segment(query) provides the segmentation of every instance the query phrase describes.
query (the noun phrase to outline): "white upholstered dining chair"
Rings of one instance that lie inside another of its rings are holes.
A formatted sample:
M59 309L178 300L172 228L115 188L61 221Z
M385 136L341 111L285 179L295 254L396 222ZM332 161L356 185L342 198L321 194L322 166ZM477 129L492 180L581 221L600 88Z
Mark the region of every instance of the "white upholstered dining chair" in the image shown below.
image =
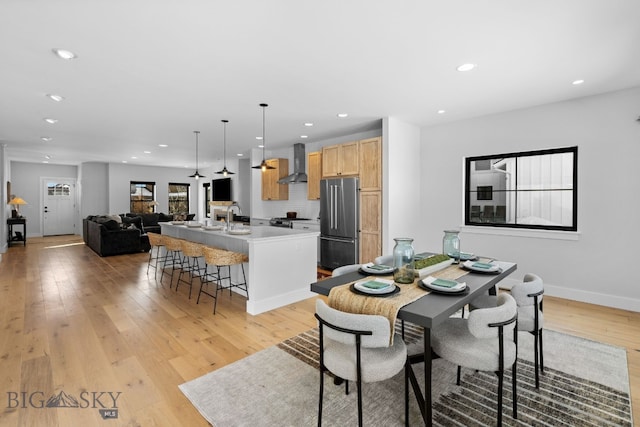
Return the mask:
M348 264L350 265L346 265L335 268L332 272L332 277L336 277L342 275L355 271L359 270L361 266L361 264Z
M407 355L406 345L400 336L396 334L390 346L391 330L389 321L385 316L346 313L329 307L323 300L317 299L315 316L319 322L320 376L318 419L318 426L321 426L324 384L324 375L327 370L345 381L345 393L349 394L349 381L355 381L357 385L358 419L359 426L363 426L362 401L362 384L386 380L396 375L405 366ZM407 382L405 370L405 404L408 398Z
M497 298L497 306L491 308L479 309L470 312L468 319L460 318L449 318L431 330L431 346L434 353L440 357L458 365L457 384L460 385L461 367L479 370L496 372L498 380L497 425L502 426L502 407L504 374L505 368L512 367L512 388L513 418L517 419L516 369L517 359L517 307L515 299L510 294L502 293Z
M539 389L539 376L540 372L544 373L543 342L543 327L544 323L543 308L543 304L544 284L541 278L536 274L526 273L522 282L515 284L510 291L516 302L518 307L518 330L528 332L534 336L535 387ZM481 308L496 307L497 296L493 295L482 295L472 301L469 305L470 310Z

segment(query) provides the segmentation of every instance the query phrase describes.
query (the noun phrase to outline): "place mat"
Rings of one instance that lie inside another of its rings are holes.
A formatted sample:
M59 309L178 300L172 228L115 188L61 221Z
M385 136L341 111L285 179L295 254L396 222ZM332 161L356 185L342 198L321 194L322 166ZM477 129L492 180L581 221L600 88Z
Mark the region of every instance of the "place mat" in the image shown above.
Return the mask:
M391 330L391 344L393 344L393 339L394 333L393 328L400 308L416 300L430 292L419 287L418 284L420 278L416 278L412 284L397 284L400 288L400 292L394 295L384 298L378 298L357 294L350 290L351 284L359 281L368 280L365 278L332 288L329 294L328 305L333 308L340 311L357 314L363 314L382 315L389 319ZM454 280L463 276L468 273L457 265L452 265L442 270L432 273L434 277ZM368 279L375 280L381 276L369 276ZM392 274L388 278L393 279Z

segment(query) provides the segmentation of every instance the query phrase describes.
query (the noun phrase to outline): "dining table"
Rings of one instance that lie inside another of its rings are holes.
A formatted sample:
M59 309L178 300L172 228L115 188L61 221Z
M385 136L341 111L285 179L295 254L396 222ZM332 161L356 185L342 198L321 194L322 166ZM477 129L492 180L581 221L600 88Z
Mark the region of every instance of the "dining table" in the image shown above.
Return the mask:
M465 282L469 290L460 294L447 294L425 291L423 296L401 307L397 314L397 318L404 322L409 322L423 327L423 338L424 344L423 353L418 355L408 355L410 383L419 405L424 423L428 426L432 426L432 395L431 384L432 364L434 357L431 350L431 330L479 296L487 292L495 294L496 285L502 280L514 272L518 268L516 263L491 259L492 263L497 264L500 268L494 272L464 271L457 281ZM360 270L338 276L324 279L311 284L311 291L328 297L332 288L354 282L371 277L371 274ZM412 365L424 362L424 379L425 389L423 394ZM400 294L403 286L409 286L400 284ZM461 263L458 268L464 268ZM417 282L423 278L416 278Z

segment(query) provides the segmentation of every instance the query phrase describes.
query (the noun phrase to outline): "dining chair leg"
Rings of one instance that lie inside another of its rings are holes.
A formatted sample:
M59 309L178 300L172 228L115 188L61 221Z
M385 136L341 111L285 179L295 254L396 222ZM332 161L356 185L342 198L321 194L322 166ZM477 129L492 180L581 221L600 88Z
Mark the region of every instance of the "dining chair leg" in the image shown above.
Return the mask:
M498 378L498 399L497 418L498 416L497 425L498 427L502 426L502 413L503 389L504 373L503 371L499 371L497 372Z

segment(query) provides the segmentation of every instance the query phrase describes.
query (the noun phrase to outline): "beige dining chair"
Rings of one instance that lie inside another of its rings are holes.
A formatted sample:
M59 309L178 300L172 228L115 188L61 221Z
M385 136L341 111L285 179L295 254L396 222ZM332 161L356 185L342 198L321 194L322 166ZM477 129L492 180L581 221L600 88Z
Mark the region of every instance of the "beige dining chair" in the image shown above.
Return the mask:
M379 256L375 258L374 263L380 265L384 265L393 266L393 256L392 254L390 255L385 255Z
M479 309L470 312L468 319L460 318L449 318L431 330L431 344L432 350L436 355L457 365L457 386L461 383L461 367L479 370L495 372L498 378L497 425L502 426L503 386L505 368L511 367L512 373L512 390L513 418L517 420L517 388L516 383L517 347L517 305L515 299L507 293L501 293L497 299L497 306L491 308Z
M543 343L543 327L544 323L543 308L543 304L544 284L541 278L536 274L526 273L522 282L515 284L510 291L511 295L515 298L518 308L518 330L528 332L534 336L535 387L539 389L539 374L544 372ZM472 301L469 305L470 311L481 308L495 307L497 303L497 296L493 295L482 295Z
M383 381L391 378L404 368L407 357L407 348L401 337L396 334L390 346L391 330L389 321L385 316L347 313L329 307L322 299L317 299L315 316L319 323L319 359L320 381L319 393L318 426L322 424L322 414L324 383L324 375L327 370L345 381L345 393L349 394L349 381L355 381L357 387L358 425L363 426L362 401L362 384ZM405 407L408 400L407 373L405 369ZM372 425L376 420L370 420L367 424Z
M361 264L348 264L350 265L346 265L335 268L332 272L332 277L336 277L342 275L352 272L357 271L361 268Z

